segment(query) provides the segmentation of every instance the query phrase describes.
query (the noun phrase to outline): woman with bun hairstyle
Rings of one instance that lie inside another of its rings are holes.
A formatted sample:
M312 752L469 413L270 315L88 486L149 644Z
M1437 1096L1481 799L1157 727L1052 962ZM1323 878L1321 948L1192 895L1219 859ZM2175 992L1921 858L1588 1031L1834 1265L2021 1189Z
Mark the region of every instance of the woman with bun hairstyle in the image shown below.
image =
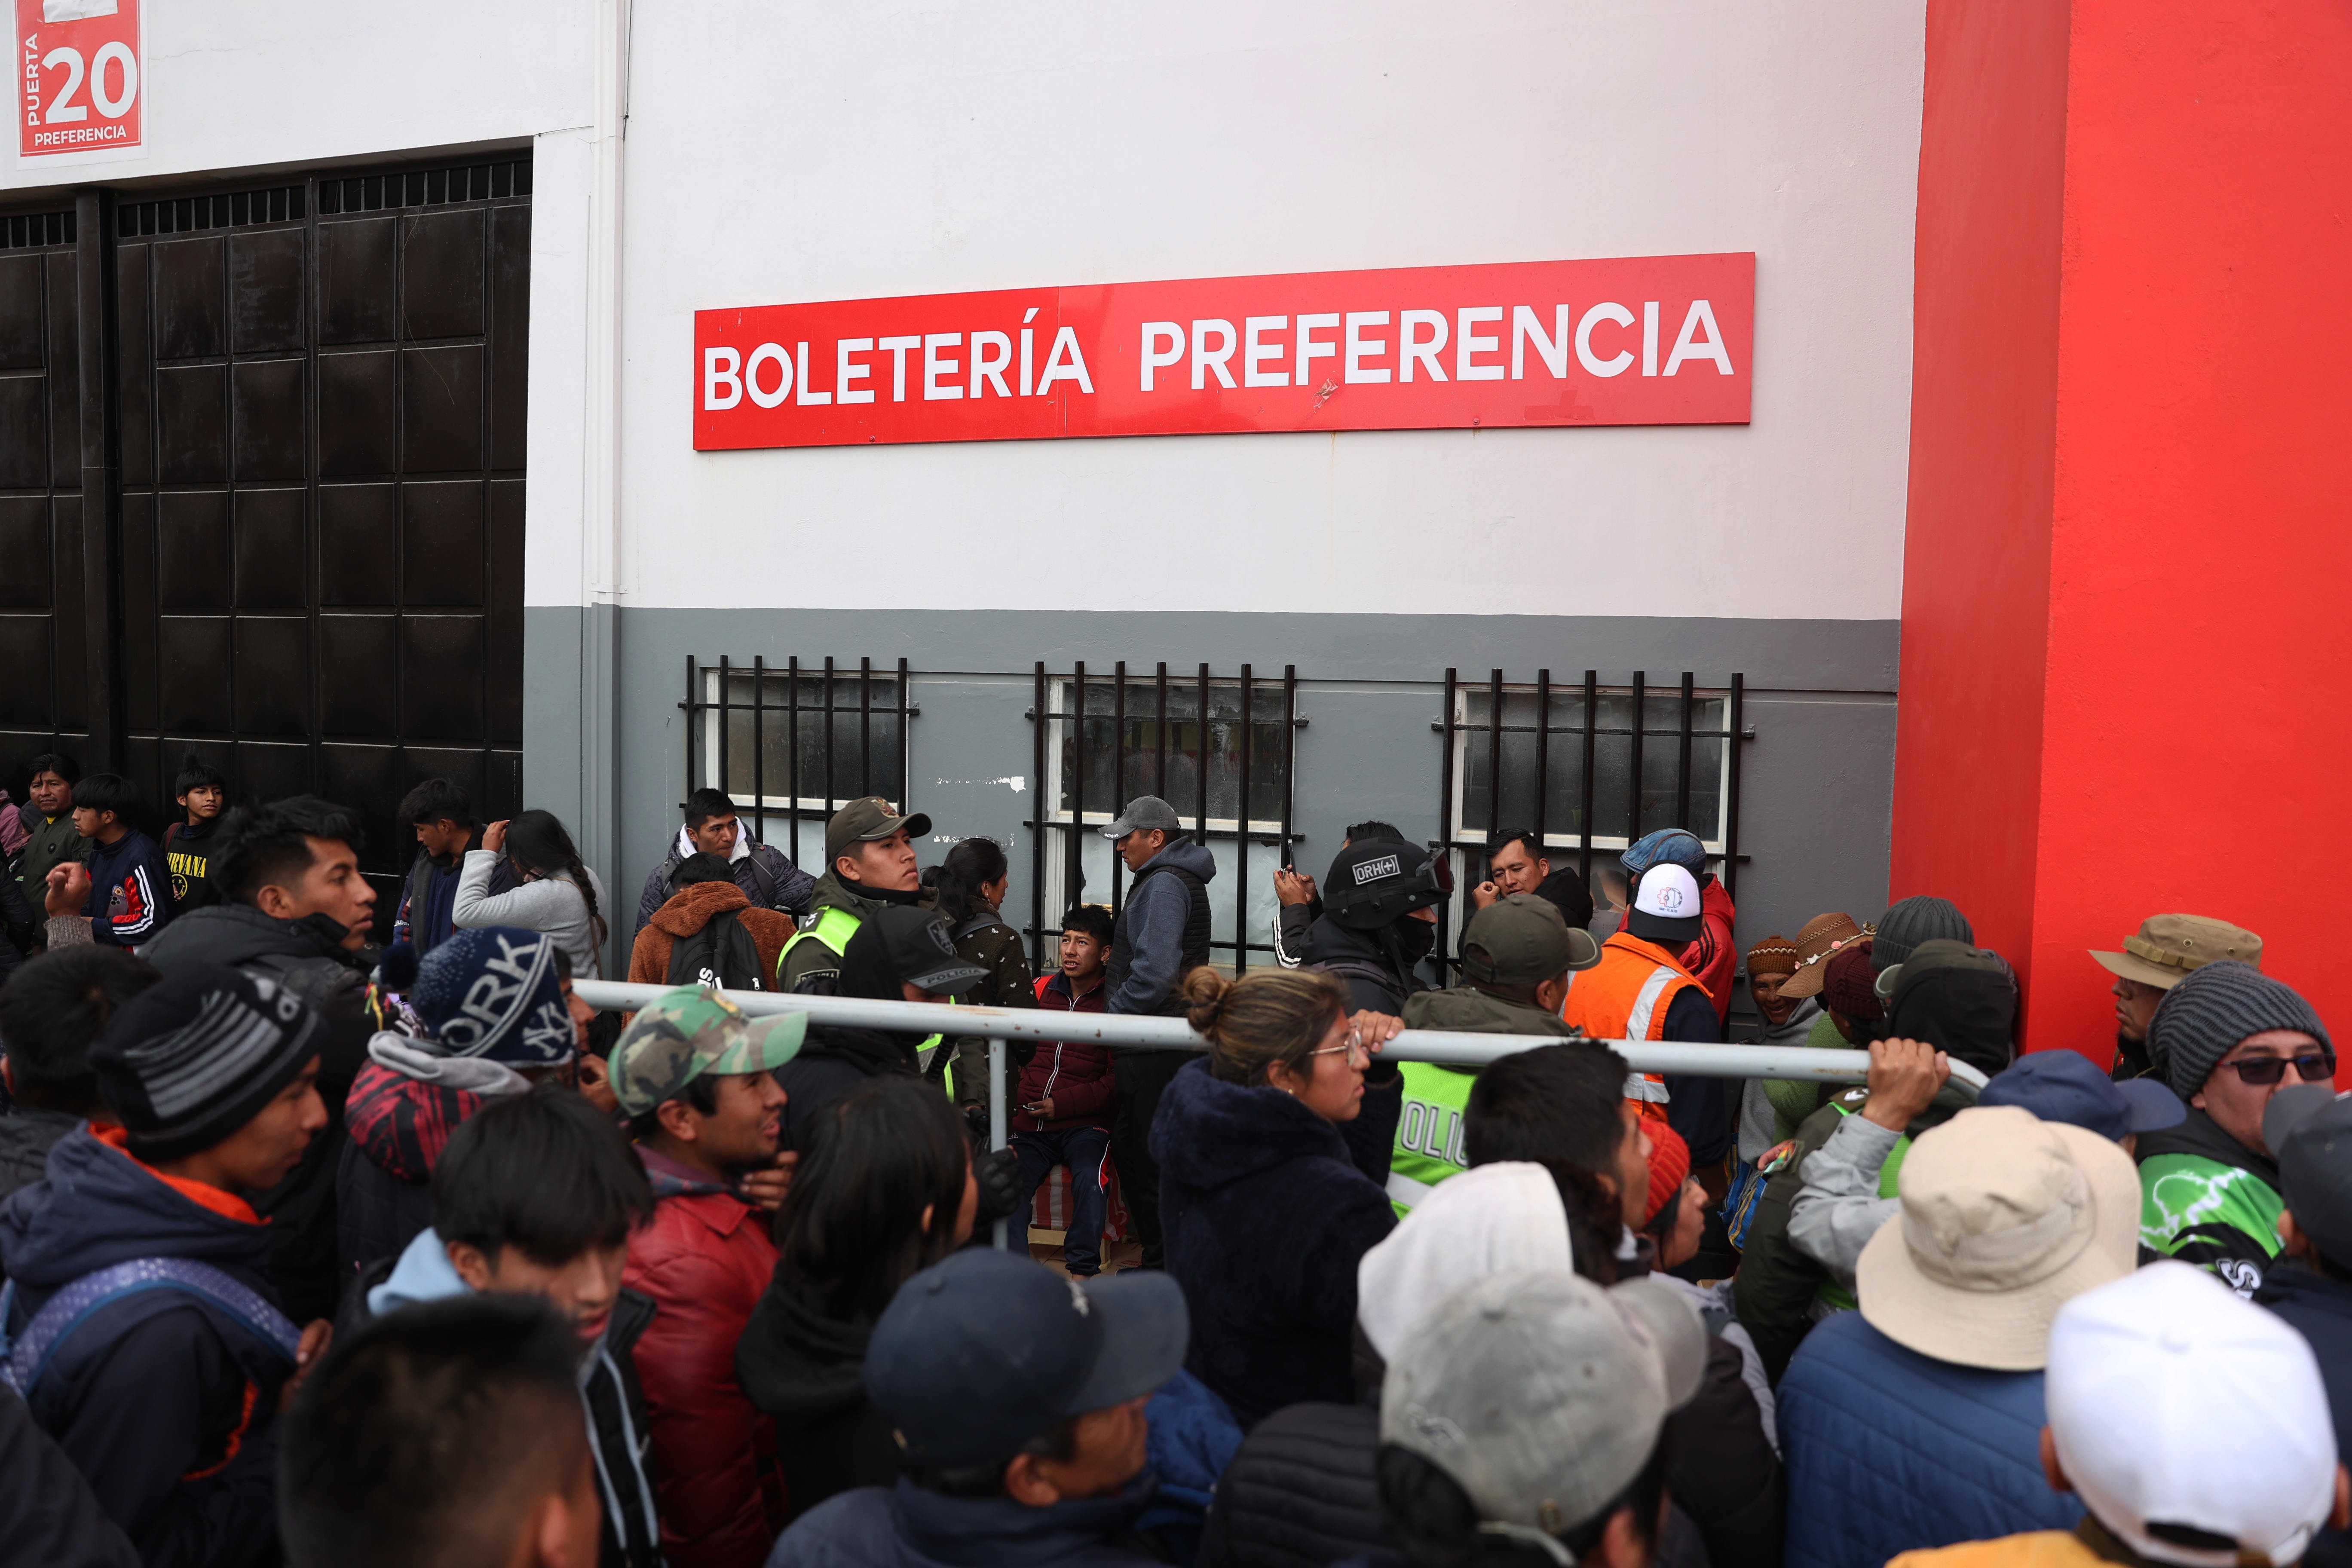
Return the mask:
M1192 1325L1187 1368L1225 1400L1245 1429L1276 1409L1301 1401L1349 1402L1354 1396L1351 1361L1359 1259L1397 1224L1381 1181L1360 1168L1341 1129L1366 1118L1365 1075L1376 1051L1402 1026L1385 1014L1348 1011L1348 993L1339 980L1319 972L1264 970L1236 981L1202 966L1183 979L1190 1025L1213 1045L1206 1058L1184 1065L1165 1090L1150 1138L1160 1168L1167 1269L1184 1289ZM1385 1128L1368 1128L1383 1152L1392 1143L1395 1104L1380 1100Z

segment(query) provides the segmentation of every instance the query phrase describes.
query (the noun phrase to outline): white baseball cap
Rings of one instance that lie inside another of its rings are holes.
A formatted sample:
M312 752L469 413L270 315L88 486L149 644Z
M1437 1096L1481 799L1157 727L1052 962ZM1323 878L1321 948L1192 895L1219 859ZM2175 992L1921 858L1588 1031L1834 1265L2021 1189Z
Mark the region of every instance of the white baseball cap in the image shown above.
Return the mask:
M1548 1169L1529 1162L1497 1162L1465 1170L1433 1187L1384 1240L1366 1252L1359 1266L1358 1320L1365 1337L1382 1358L1391 1355L1408 1332L1451 1292L1472 1280L1500 1272L1572 1268L1572 1242L1557 1184Z
M2092 1515L2144 1557L2189 1568L2233 1568L2242 1563L2292 1563L2299 1560L2333 1510L2338 1458L2327 1395L2315 1356L2301 1334L2202 1270L2168 1259L2074 1298L2060 1310L2052 1327L2045 1389L2047 1415L2061 1466Z
M1695 940L1703 929L1702 896L1696 881L1688 870L1669 861L1652 865L1641 873L1627 926L1631 934L1644 941L1679 942Z

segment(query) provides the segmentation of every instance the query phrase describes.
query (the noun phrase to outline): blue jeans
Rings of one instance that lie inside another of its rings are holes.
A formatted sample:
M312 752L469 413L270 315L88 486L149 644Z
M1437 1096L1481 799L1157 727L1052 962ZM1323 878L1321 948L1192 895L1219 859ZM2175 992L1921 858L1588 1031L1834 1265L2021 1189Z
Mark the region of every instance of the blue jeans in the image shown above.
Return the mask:
M1108 1130L1098 1127L1078 1127L1057 1131L1013 1132L1010 1142L1018 1154L1022 1189L1021 1222L1026 1226L1037 1190L1055 1164L1066 1165L1071 1176L1070 1216L1066 1235L1066 1265L1073 1275L1097 1274L1100 1268L1100 1239L1107 1214L1103 1168L1110 1139Z

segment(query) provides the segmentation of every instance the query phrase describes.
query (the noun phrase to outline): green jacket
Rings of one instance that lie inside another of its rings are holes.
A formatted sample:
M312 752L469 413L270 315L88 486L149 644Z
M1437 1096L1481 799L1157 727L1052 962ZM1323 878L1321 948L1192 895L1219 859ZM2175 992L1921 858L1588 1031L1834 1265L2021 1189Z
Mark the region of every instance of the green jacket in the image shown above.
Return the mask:
M1834 1299L1823 1299L1824 1287L1835 1288L1828 1271L1796 1247L1788 1234L1790 1213L1802 1181L1803 1160L1827 1142L1843 1118L1867 1104L1867 1089L1856 1087L1844 1090L1804 1121L1791 1142L1767 1154L1772 1172L1746 1232L1746 1247L1732 1281L1737 1316L1755 1344L1768 1376L1776 1386L1799 1344L1818 1317L1817 1300L1829 1309L1839 1304ZM1976 1101L1976 1089L1953 1080L1906 1130L1906 1139L1914 1139ZM1882 1175L1882 1194L1890 1184L1908 1143L1898 1143Z
M1403 1100L1386 1190L1400 1218L1436 1184L1465 1168L1464 1121L1468 1093L1476 1078L1476 1069L1411 1062L1402 1064ZM1406 998L1402 1016L1407 1028L1575 1038L1580 1033L1556 1015L1467 988L1417 993Z
M37 929L40 921L47 873L61 862L88 859L91 844L74 829L70 810L54 820L45 821L38 810L28 804L20 810L20 822L32 836L22 853L20 867L20 886L36 916Z
M801 918L799 933L788 940L780 957L777 989L784 994L830 988L841 967L841 955L858 926L885 905L849 890L830 868L814 884L808 914Z
M989 974L962 995L970 1005L1035 1010L1037 1005L1028 958L1019 932L999 917L976 917L955 934L957 952L968 962L988 969ZM987 1039L965 1036L957 1039L952 1060L954 1095L959 1104L986 1107L988 1096ZM1018 1086L1019 1074L1035 1047L1007 1042L1008 1092Z
M2203 1110L2190 1109L2185 1121L2174 1127L2140 1135L2137 1148L2143 1195L2140 1239L2143 1258L2171 1258L2207 1268L2250 1300L2282 1246L2275 1225L2284 1207L2275 1163L2246 1148L2217 1125Z
M1764 1080L1764 1092L1775 1113L1777 1135L1782 1141L1793 1135L1795 1129L1827 1101L1822 1095L1823 1084L1811 1080ZM1825 1010L1815 1021L1801 1045L1805 1049L1855 1049L1839 1030Z

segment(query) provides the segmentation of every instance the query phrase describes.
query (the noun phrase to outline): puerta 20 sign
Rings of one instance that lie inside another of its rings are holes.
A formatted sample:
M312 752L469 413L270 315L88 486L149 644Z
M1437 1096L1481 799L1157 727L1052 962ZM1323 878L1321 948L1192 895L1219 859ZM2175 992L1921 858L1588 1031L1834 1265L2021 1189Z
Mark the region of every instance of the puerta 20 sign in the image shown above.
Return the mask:
M26 158L136 148L143 144L143 58L140 0L15 0L19 59L19 156Z
M1334 272L1063 287L698 310L693 364L694 447L702 449L1144 435L1599 425L1745 423L1749 419L1754 256L1739 253Z

